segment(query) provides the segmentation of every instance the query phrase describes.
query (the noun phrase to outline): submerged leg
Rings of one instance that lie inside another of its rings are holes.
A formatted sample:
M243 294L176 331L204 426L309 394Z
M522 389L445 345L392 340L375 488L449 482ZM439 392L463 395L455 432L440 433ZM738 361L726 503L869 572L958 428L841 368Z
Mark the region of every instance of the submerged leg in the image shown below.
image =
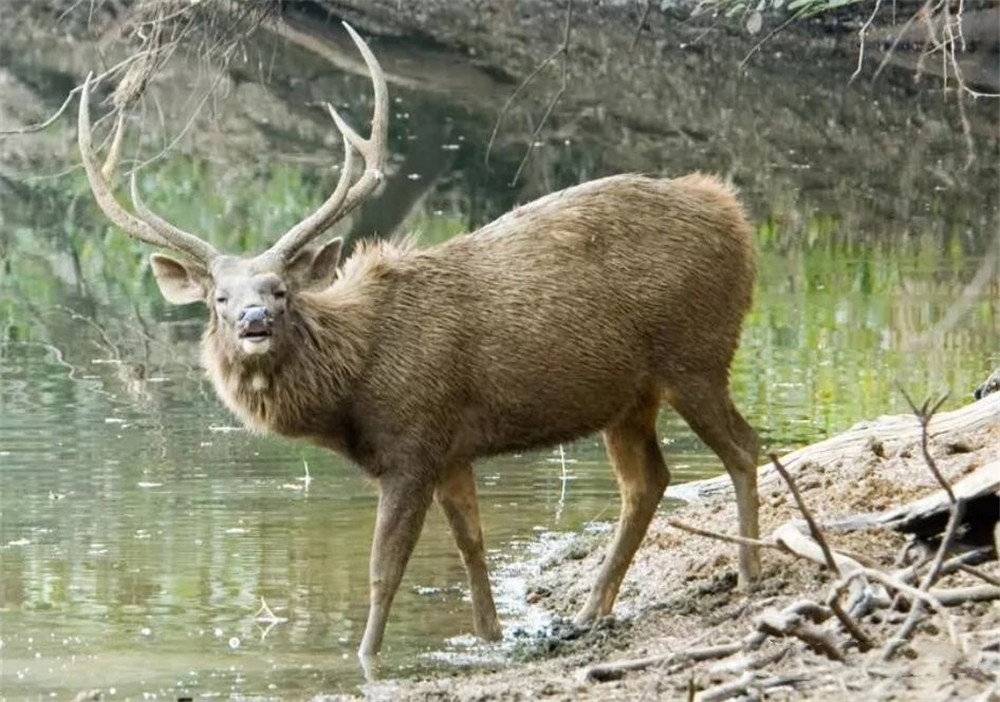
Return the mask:
M381 480L377 516L370 559L370 607L365 631L358 654L363 658L374 656L380 650L389 611L411 554L420 534L427 511L431 501L432 489L428 481L419 477L386 477Z
M486 562L473 469L471 465L462 465L447 472L437 486L435 498L446 517L466 568L473 604L475 634L486 641L500 640L502 634L493 599Z
M585 624L610 613L625 574L645 534L669 481L670 476L660 450L655 431L655 424L659 403L658 397L652 393L615 424L604 431L604 441L618 479L622 504L617 530L587 601L574 620L578 624Z
M758 436L735 407L731 399L725 373L718 376L701 375L685 377L676 387L683 387L684 393L677 391L668 395L671 404L697 434L721 459L734 484L740 536L759 539L759 501L757 489L757 461L760 445ZM739 588L746 590L760 577L759 549L748 545L739 545Z

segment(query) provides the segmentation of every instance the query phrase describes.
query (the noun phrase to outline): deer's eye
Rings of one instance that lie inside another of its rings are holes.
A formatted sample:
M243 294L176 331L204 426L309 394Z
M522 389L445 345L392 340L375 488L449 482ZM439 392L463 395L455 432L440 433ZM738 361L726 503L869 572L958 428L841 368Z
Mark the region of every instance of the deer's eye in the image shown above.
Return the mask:
M281 289L273 291L273 297L276 299L285 299L287 294L286 290Z
M228 302L228 296L221 294L217 294L215 300L217 304L222 305Z

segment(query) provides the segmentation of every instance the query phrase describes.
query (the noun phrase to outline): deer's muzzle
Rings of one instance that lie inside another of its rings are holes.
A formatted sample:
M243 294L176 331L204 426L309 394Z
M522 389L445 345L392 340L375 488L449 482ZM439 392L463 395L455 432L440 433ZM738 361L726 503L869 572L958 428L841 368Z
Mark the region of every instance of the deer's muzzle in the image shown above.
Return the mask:
M260 306L255 306L243 309L238 315L236 329L245 351L249 353L259 353L267 350L272 332L272 316L266 307Z

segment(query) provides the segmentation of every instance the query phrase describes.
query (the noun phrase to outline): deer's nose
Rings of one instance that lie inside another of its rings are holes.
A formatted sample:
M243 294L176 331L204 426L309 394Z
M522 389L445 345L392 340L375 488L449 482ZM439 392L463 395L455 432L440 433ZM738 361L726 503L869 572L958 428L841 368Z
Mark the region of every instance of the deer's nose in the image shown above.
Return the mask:
M269 321L269 312L267 308L263 306L253 306L244 308L240 311L238 316L237 321L243 324L263 323Z

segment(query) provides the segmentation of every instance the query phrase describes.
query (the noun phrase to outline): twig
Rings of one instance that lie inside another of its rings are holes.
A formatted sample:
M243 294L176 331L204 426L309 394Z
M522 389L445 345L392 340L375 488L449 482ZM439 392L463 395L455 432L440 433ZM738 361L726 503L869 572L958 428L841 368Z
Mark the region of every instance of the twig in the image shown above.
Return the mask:
M642 30L649 16L652 6L653 0L646 0L645 7L637 25L629 50L630 53L633 53L639 41Z
M753 671L746 671L738 679L709 688L700 692L694 696L694 702L718 702L729 699L746 692L751 684L755 682L757 678L757 674Z
M193 125L196 119L201 112L205 105L212 96L217 86L226 75L221 70L206 92L199 101L195 108L182 128L167 145L154 155L132 166L127 175L134 173L162 158L172 150L186 135Z
M930 568L920 584L920 591L928 592L937 578L942 566L946 552L950 548L965 511L965 500L958 500L952 506L946 530L934 559ZM882 660L885 661L892 657L899 648L906 642L919 620L922 613L922 602L914 601L906 619L898 631L885 645L882 652Z
M788 551L779 544L774 542L751 538L738 535L732 535L706 530L686 524L682 522L673 519L667 521L668 525L677 529L691 533L696 535L742 545L770 548L782 551L787 553Z
M502 122L514 101L540 72L560 56L564 56L563 75L563 85L557 93L555 99L551 101L547 110L535 133L538 133L558 99L565 91L567 70L568 72L567 60L573 8L573 0L567 0L567 11L562 44L539 64L518 86L509 98L505 102L498 115L488 143L484 160L485 164L489 166L489 160ZM519 174L534 142L534 137L529 144L529 150L518 169Z
M933 588L928 592L945 607L955 607L969 602L984 601L991 601L1000 599L1000 587L989 585L979 585L970 587L939 589Z
M918 18L926 7L930 4L929 1L925 4L922 9L914 13L904 24L897 34L888 50L883 57L879 65L873 74L871 81L873 83L879 76L887 65L899 44L909 28Z
M598 664L585 669L582 674L583 680L595 682L606 682L620 679L627 672L642 670L653 666L668 665L684 662L695 662L727 657L741 651L744 647L744 642L734 642L725 644L687 650L663 655Z
M983 580L988 583L996 587L1000 588L1000 578L997 578L975 567L962 563L957 566L957 569L968 574Z
M819 542L802 532L803 520L793 520L782 525L772 533L772 538L776 543L780 544L785 551L803 559L811 561L828 567L828 561ZM839 552L832 552L831 554L841 574L851 572L862 567L871 567L871 562L866 563Z
M802 600L791 605L780 611L772 610L765 612L757 618L755 631L744 640L749 650L755 650L770 636L786 637L795 636L816 652L838 661L843 660L843 656L829 632L814 626L827 620L832 614L830 609L810 600Z
M738 67L742 70L749 61L752 56L762 48L764 44L780 32L797 20L804 14L804 10L799 10L784 22L772 30L766 35L753 47L750 50L740 62Z
M822 550L828 569L839 577L841 576L841 571L835 560L832 552L823 535L800 493L794 480L781 463L776 454L772 453L769 456L776 469L788 485L800 511L808 524L811 536L819 545Z
M953 557L944 563L941 568L940 575L942 576L950 574L981 562L990 559L992 553L992 549L988 547L980 547ZM1000 586L1000 579L993 583ZM975 571L972 575L977 575L980 571Z
M723 659L709 668L709 674L728 673L741 673L747 670L759 670L784 658L792 649L792 644L781 647L777 647L772 652L757 656L741 656L728 661Z
M807 681L810 677L803 674L796 674L759 679L752 671L748 671L736 680L707 689L694 696L694 702L718 702L738 696L746 698L748 693L754 690L762 690L789 685ZM757 699L759 696L752 696L751 699Z
M947 392L930 408L930 399L925 400L922 406L918 408L902 386L898 387L921 425L921 445L923 456L928 467L937 481L948 496L951 503L955 504L956 498L950 484L942 475L929 451L928 443L929 439L929 424L933 416L948 398Z
M562 56L562 74L560 87L550 100L544 112L530 138L524 154L510 182L511 186L515 185L535 147L538 137L556 105L565 93L568 85L568 64L570 35L573 4L573 0L568 0L566 20L564 30L563 42L559 50Z
M862 577L872 579L913 599L922 601L928 605L941 616L950 639L955 646L965 653L965 647L959 638L953 621L944 605L931 592L925 592L904 583L897 578L876 569L864 568L850 574L843 578L834 585L834 589L841 590L847 587L852 580Z
M45 130L62 116L76 95L82 91L82 83L70 90L65 99L57 111L44 121L9 130L0 130L0 137L13 136L39 132ZM101 81L122 70L132 63L146 55L147 51L140 51L94 77L91 81L92 86L98 85Z
M865 50L865 43L867 32L881 8L881 4L882 0L876 0L873 10L858 32L859 36L859 44L858 61L857 66L848 81L849 84L855 80L862 70Z
M859 624L843 609L839 602L839 598L829 598L828 604L836 617L844 627L857 642L860 651L864 652L874 648L874 641L861 629Z

